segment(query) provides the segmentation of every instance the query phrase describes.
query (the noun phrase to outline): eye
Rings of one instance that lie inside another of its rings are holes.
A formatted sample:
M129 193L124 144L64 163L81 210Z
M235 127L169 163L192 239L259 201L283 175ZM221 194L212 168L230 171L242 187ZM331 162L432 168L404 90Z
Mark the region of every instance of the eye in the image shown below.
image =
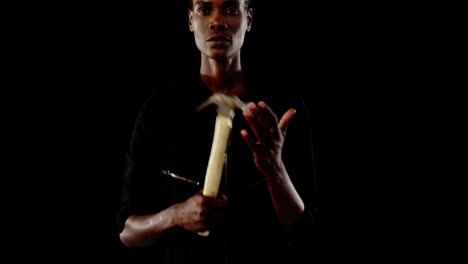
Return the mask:
M226 11L227 14L231 15L235 15L239 14L239 9L231 7L232 8L227 8Z
M196 11L198 11L198 13L202 14L200 15L205 15L209 14L210 10L207 8L200 8Z

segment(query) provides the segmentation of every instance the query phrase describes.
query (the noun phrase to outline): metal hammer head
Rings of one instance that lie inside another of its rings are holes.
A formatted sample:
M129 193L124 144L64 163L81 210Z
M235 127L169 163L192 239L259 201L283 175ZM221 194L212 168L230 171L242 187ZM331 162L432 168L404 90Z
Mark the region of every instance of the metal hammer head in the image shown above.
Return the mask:
M237 107L237 109L246 110L247 104L243 102L236 96L232 95L228 95L221 93L215 93L211 96L204 102L195 109L198 111L200 111L207 106L213 104L216 106L218 114L223 115L232 119L235 115L234 111Z

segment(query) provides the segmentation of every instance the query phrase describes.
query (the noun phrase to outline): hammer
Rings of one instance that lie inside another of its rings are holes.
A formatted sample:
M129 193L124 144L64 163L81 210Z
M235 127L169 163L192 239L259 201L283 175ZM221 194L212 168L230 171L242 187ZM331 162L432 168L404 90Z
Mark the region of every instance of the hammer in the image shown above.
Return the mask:
M243 111L247 108L247 104L241 101L237 96L220 93L215 93L195 109L199 111L211 104L216 106L217 114L213 139L209 160L206 172L203 193L204 196L215 197L217 196L222 174L228 143L232 128L232 121L235 115L234 109L240 109ZM199 235L208 237L209 231L205 231L203 232L198 232Z

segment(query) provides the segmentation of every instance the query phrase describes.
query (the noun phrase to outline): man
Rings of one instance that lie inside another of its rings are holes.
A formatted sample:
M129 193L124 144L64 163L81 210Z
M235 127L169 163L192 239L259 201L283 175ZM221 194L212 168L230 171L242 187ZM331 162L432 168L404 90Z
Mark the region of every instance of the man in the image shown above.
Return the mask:
M242 263L248 260L278 260L290 253L287 248L299 248L306 235L315 235L316 219L315 209L311 202L315 194L310 186L314 181L310 135L305 128L306 117L300 101L285 94L276 97L272 91L265 92L265 83L260 82L243 71L241 63L241 49L246 34L252 27L253 12L249 1L239 0L191 0L188 12L189 29L194 35L196 45L201 54L199 73L188 76L167 89L160 89L146 102L137 120L128 157L121 214L122 231L119 239L129 248L153 248L161 253L166 263ZM194 108L215 92L220 92L237 96L243 100L251 102L241 116L234 119L232 136L225 166L224 184L218 197L203 196L199 186L203 179L211 144L214 119L210 110L196 112ZM297 108L290 108L289 104L301 109L293 137L290 145L286 139L289 125L293 126ZM277 109L265 103L269 97L273 103L278 100ZM206 230L212 231L207 238L196 234ZM282 110L284 114L279 119L273 110ZM294 171L294 182L288 171ZM297 184L301 184L299 193Z

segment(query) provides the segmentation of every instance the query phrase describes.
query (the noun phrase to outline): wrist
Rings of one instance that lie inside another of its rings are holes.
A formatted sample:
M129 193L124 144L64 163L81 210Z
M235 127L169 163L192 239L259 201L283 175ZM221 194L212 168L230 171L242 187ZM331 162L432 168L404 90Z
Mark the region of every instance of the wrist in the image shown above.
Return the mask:
M287 175L285 166L282 160L281 159L277 159L269 166L267 170L263 171L265 172L263 173L267 181L276 181L284 179Z
M171 227L175 227L182 226L182 218L180 214L181 210L181 205L179 204L174 204L173 206L169 207L169 211L170 225Z

